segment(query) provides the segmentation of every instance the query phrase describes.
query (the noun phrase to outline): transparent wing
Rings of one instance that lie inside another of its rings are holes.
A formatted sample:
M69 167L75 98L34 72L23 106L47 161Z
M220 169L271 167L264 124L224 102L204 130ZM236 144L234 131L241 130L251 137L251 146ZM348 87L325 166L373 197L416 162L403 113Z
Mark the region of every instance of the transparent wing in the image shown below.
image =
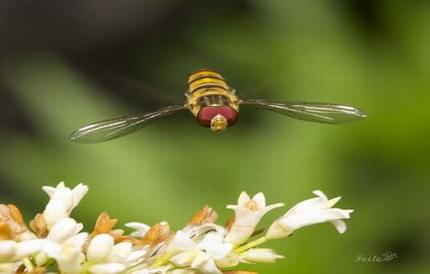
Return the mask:
M348 122L367 117L365 113L358 109L351 106L326 103L304 102L295 102L291 101L279 102L269 102L258 99L253 100L242 100L240 105L251 105L261 107L293 118L315 122L334 124L338 124Z
M71 141L81 143L96 143L110 140L132 133L145 126L157 119L186 109L186 106L180 105L166 107L154 112L127 116L119 117L90 124L78 129L71 134L70 139Z

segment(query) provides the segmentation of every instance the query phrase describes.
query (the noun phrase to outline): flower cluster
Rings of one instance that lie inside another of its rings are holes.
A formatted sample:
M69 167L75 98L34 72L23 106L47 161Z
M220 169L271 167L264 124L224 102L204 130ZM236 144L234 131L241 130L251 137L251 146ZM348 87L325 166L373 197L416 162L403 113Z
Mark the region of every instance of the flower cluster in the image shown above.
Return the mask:
M242 263L271 263L283 257L271 249L258 247L267 241L287 237L296 230L305 226L326 222L332 222L339 233L345 232L346 226L343 219L347 219L352 211L332 207L339 201L340 197L329 200L322 191L313 191L317 197L300 202L271 224L266 233L256 228L262 217L271 210L285 206L281 203L266 205L265 197L261 192L251 197L245 192L240 194L237 204L226 206L234 211L234 215L226 226L216 225L217 213L207 206L198 211L184 228L175 232L171 231L169 225L164 222L150 226L135 221L125 225L135 231L127 235L122 229L114 229L117 221L104 212L99 215L94 228L91 232L82 232L83 225L69 216L89 189L81 183L71 190L61 182L55 187L42 187L50 199L44 211L36 215L29 225L25 224L18 208L13 205L0 205L0 273L63 273L72 274L76 273L109 274L122 273L145 274L196 274L200 273L217 274L221 273L238 274L253 273L248 271L230 270Z

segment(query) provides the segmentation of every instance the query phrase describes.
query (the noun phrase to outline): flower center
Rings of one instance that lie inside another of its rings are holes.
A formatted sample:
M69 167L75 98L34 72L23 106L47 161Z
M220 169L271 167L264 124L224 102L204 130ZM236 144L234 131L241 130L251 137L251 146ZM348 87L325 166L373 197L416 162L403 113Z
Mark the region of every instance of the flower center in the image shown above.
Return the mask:
M259 209L258 204L253 200L249 200L249 201L245 203L245 207L253 211L258 211Z

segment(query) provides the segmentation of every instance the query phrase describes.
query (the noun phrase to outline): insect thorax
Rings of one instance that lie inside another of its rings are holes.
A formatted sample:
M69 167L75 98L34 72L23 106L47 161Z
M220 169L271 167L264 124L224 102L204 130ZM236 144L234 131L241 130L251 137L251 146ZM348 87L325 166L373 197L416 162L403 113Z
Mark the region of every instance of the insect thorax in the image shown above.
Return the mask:
M196 116L202 107L207 106L229 106L238 111L238 99L233 88L229 87L226 81L219 73L206 69L201 69L189 75L188 80L188 90L185 94L187 98L187 104L191 112Z

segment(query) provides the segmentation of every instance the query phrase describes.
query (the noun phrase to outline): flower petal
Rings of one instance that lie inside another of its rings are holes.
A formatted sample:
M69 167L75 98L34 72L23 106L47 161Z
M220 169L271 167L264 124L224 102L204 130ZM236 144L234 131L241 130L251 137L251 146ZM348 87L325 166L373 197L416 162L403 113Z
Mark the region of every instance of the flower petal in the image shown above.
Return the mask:
M47 186L43 186L42 189L45 193L47 193L49 197L53 197L51 196L55 193L56 189L55 187Z
M186 251L194 249L196 246L196 245L193 240L190 239L185 233L181 231L177 231L174 237L173 242L173 243L177 249L184 251Z
M228 255L231 251L233 247L234 246L230 243L225 243L227 244L218 245L214 245L207 248L206 251L212 258L217 259L221 259Z
M43 213L44 220L48 227L49 228L50 228L54 225L60 220L69 216L68 210L63 202L54 200L51 200L47 205Z
M78 204L88 191L88 186L81 183L80 183L72 190L73 204L72 206L73 208L77 206Z
M226 256L232 250L233 246L231 243L224 243L224 235L216 232L209 232L198 245L201 249L205 250L213 259L220 259Z
M327 196L321 191L319 190L314 190L312 193L314 194L324 201L327 202L328 200Z
M197 269L201 267L203 265L209 260L211 260L211 258L207 253L203 252L198 252L193 261L191 265L191 268L195 268Z
M209 274L222 274L222 273L217 267L214 261L214 260L210 259L212 260L208 260L203 264L199 267L199 268L202 273Z
M48 240L44 240L43 245L43 250L48 256L52 258L56 258L60 255L62 247L61 245L55 242Z
M327 206L330 208L334 206L341 198L340 196L330 199L327 203Z
M224 235L220 233L214 232L208 232L199 244L202 248L205 248L211 245L223 243Z
M123 263L125 262L132 251L132 243L128 242L122 242L117 244L112 247L107 259L108 262L117 263Z
M143 248L132 252L127 258L126 263L133 263L138 260L142 259L148 252L148 250L147 248Z
M276 203L271 205L270 205L264 208L262 215L263 213L263 215L274 209L279 208L285 206L285 204L283 203Z
M74 274L78 274L81 273L82 268L81 261L77 255L76 257L68 259L64 259L60 257L61 258L56 259L60 273Z
M95 262L100 262L105 260L111 251L112 248L114 244L114 240L113 237L107 234L100 234L96 236L90 241L90 242L88 246L87 253L87 257L88 261Z
M61 243L63 242L74 235L82 228L82 224L78 225L78 224L74 219L68 218L64 218L55 223L55 224L51 229L48 234L47 239L51 240L55 242Z
M95 274L113 274L122 273L126 268L123 264L117 263L107 263L105 264L98 264L92 265L89 269L90 273Z
M345 222L342 220L335 220L331 222L335 227L337 231L341 234L342 234L346 231L347 227Z
M258 207L261 209L266 207L266 202L264 194L262 192L258 192L260 193L255 194L252 199L253 200L257 203Z
M238 200L238 204L239 206L243 206L250 200L250 196L245 192L241 192L241 194L239 196Z
M150 226L143 223L137 222L132 222L125 224L125 226L134 229L135 231L130 234L133 237L144 237L147 232L149 231L150 227Z
M235 266L239 264L240 260L239 261L239 256L236 254L231 252L231 253L228 254L221 259L214 260L218 268L227 268Z
M17 243L16 248L15 254L15 258L16 260L20 260L31 255L33 255L40 251L42 248L42 241L39 239L33 239L35 240L31 240Z
M194 250L182 252L170 258L170 262L177 266L182 267L190 266L196 257L199 253L200 252L196 249Z
M277 254L274 250L266 248L256 248L248 250L241 254L241 260L242 258L245 262L260 263L273 263L278 259L283 258L283 256Z

